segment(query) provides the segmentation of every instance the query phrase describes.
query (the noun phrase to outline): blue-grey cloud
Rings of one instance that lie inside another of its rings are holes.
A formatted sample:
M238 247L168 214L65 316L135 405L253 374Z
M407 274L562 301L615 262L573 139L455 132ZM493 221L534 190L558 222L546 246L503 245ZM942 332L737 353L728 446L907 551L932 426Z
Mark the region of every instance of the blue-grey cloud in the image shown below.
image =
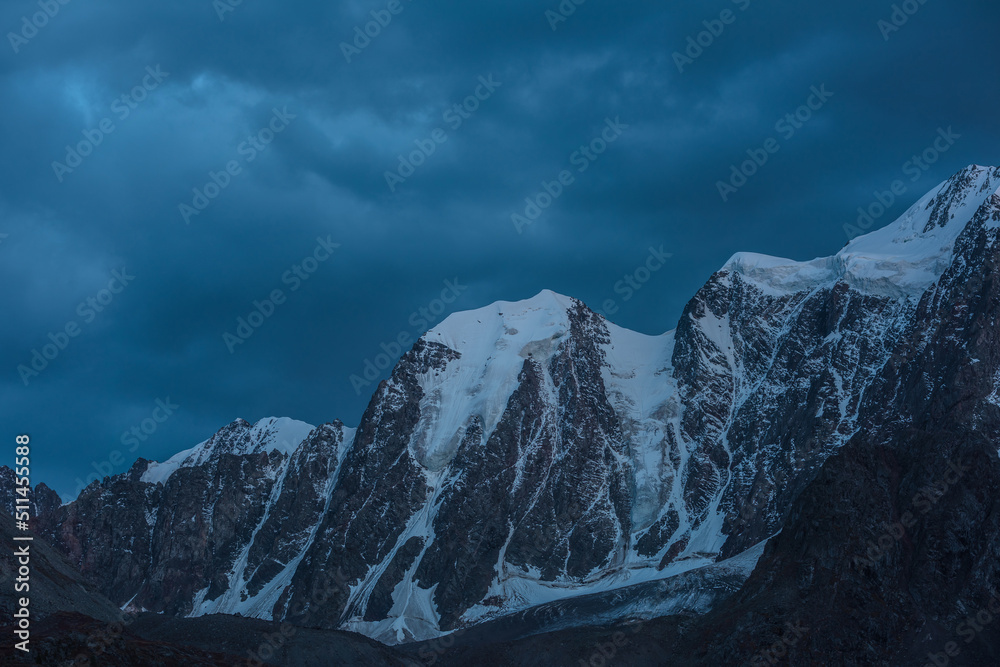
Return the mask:
M721 0L675 8L655 2L512 2L486 5L400 0L401 11L347 61L344 48L389 1L259 3L195 0L163 5L67 2L36 31L22 27L41 5L21 0L0 7L0 146L0 281L0 312L0 410L7 435L28 431L36 441L33 475L68 495L123 445L120 437L167 398L181 407L138 448L124 452L117 473L138 456L161 459L200 440L231 419L284 415L317 423L338 418L355 425L370 397L349 379L402 333L419 335L409 316L438 297L447 279L466 285L451 309L529 297L545 287L578 297L596 308L617 297L613 321L650 334L672 329L686 300L734 251L748 250L803 259L834 253L847 239L842 227L946 127L962 137L917 179L878 224L886 224L927 189L968 163L996 163L1000 150L992 112L998 96L995 4L926 2L895 31L878 22L892 19L893 2L823 4ZM780 138L780 150L724 203L716 185L770 137ZM222 337L276 288L288 297L250 338L230 352ZM661 246L673 256L625 303L613 286ZM812 87L824 85L834 94L791 138L783 138L774 125L807 101ZM567 169L574 180L520 235L510 221ZM26 387L17 369L73 322L81 329ZM328 237L341 247L295 290L281 278ZM628 127L581 173L572 156L602 134L610 119ZM79 310L123 268L136 278L90 319ZM385 175L428 145L421 164L391 189ZM276 109L288 126L268 137ZM208 204L185 220L182 205Z

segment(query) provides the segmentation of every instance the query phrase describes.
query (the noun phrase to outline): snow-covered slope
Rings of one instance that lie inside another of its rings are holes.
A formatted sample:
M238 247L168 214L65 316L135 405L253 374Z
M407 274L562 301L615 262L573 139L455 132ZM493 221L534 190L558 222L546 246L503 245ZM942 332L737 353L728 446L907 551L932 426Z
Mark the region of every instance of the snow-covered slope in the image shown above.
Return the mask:
M428 470L436 471L453 458L463 437L471 414L481 419L485 436L491 434L502 414L511 394L517 386L517 377L525 359L531 357L548 358L569 329L567 311L573 300L547 290L529 300L515 303L501 301L480 309L452 314L422 337L427 341L443 345L458 353L458 357L442 369L430 369L417 379L425 397L421 406L421 414L410 447L417 461Z

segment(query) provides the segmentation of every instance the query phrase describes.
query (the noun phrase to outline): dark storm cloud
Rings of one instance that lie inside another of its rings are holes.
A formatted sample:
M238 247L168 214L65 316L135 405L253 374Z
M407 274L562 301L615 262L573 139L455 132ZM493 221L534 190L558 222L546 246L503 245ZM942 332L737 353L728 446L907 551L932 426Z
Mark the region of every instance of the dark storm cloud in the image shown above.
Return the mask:
M528 297L547 287L598 306L615 295L614 284L660 246L673 257L611 319L649 334L673 328L685 301L732 252L747 250L804 259L833 253L847 240L842 226L897 177L904 161L932 143L938 128L952 126L962 137L878 224L885 224L932 185L969 163L996 163L999 146L992 124L997 85L996 8L984 2L955 6L930 0L886 40L876 23L892 15L892 2L800 3L746 0L688 4L585 2L553 30L545 11L558 11L559 1L488 3L410 1L348 64L342 48L388 1L242 3L221 14L211 0L155 5L72 0L14 52L8 36L0 47L0 134L5 158L0 164L0 307L7 318L0 334L0 397L6 434L30 431L36 443L34 475L67 494L119 449L121 434L150 415L158 398L177 402L179 410L113 471L120 472L137 456L162 459L207 437L230 419L283 415L317 423L337 418L356 425L370 393L356 394L349 378L401 333L418 334L410 315L431 303L450 279L464 285L454 309ZM826 85L834 96L726 203L715 185L775 132L775 122L807 101L811 87ZM510 216L569 166L572 153L602 134L608 119L629 127L520 235ZM258 331L231 354L222 337L276 288L288 296ZM26 388L16 369L73 321L82 330ZM384 176L439 128L448 139L393 191ZM295 292L281 277L328 237L341 247ZM240 169L203 211L186 221L179 209L233 160ZM53 165L106 118L115 126L72 172L55 173ZM734 19L680 73L673 57L726 9ZM123 268L136 278L88 323L78 309ZM17 1L0 8L0 31L17 33L39 4ZM250 162L247 138L269 126L276 108L288 125ZM481 89L481 77L498 83L458 127L446 112ZM146 81L143 101L121 99Z

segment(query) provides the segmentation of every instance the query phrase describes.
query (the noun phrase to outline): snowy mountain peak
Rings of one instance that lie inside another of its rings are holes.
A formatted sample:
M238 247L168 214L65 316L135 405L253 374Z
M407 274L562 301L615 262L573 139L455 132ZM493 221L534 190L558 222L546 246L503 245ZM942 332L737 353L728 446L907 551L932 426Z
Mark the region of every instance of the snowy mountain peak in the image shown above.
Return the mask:
M442 343L460 352L468 345L474 345L485 337L489 338L489 331L495 332L494 339L505 336L514 337L525 342L551 336L558 329L568 327L566 312L580 304L576 299L558 294L549 290L542 290L539 294L529 299L516 302L499 301L479 309L454 313L424 335L425 340Z
M187 450L180 452L163 463L151 462L140 481L151 483L164 483L177 469L197 466L219 458L222 454L245 455L276 450L289 456L307 437L314 427L306 423L291 419L270 417L262 419L252 426L243 419L236 419L207 440Z
M944 247L949 247L972 219L980 208L1000 186L1000 169L989 167L970 166L930 191L893 223L851 241L839 254L897 256L905 257L911 261L939 253Z
M768 293L775 295L814 289L840 281L863 293L897 298L918 297L938 280L951 263L955 241L980 210L1000 188L1000 168L973 166L964 169L926 194L893 223L851 241L837 255L803 262L750 253L736 253L721 270L738 275Z

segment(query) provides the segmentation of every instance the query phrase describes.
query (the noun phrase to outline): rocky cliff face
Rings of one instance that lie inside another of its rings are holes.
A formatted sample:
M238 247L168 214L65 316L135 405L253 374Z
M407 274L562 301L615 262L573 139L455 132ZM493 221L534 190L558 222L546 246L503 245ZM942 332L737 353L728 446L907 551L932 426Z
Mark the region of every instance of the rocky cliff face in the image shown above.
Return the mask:
M997 333L1000 298L997 270L1000 197L992 180L980 185L967 175L952 187L986 197L954 240L954 259L937 282L921 296L911 326L884 367L864 405L865 424L794 505L784 531L770 546L762 567L747 584L737 622L743 631L753 627L751 619L768 597L785 598L775 621L796 615L815 630L792 650L795 663L818 651L842 650L869 664L992 664L1000 651L1000 628L993 624L1000 610L1000 511L996 491L1000 486L998 387L1000 383L1000 337ZM937 202L930 202L931 218L925 229L956 222ZM785 581L797 581L799 586L792 591ZM836 631L824 631L833 621Z
M220 610L266 616L275 603L275 580L295 565L313 536L317 519L326 507L341 451L350 443L353 431L336 423L315 428L295 421L269 419L252 426L241 419L229 424L209 440L161 464L139 460L128 473L90 484L77 499L42 516L39 530L115 602L134 609L177 614L197 614Z
M769 564L805 518L801 498L813 493L847 451L896 446L910 430L935 431L946 417L996 455L1000 374L994 323L993 273L1000 208L1000 170L970 167L932 191L892 225L851 242L835 256L801 263L746 253L734 256L689 303L676 330L655 338L624 330L604 320L578 301L545 291L532 299L455 314L420 339L379 387L355 432L338 422L315 429L286 420L231 424L205 443L162 464L140 462L128 473L88 487L75 502L44 514L48 536L118 603L175 614L233 613L355 630L387 642L424 639L547 602L665 578L740 555L784 529L763 551ZM889 464L888 476L904 474Z

